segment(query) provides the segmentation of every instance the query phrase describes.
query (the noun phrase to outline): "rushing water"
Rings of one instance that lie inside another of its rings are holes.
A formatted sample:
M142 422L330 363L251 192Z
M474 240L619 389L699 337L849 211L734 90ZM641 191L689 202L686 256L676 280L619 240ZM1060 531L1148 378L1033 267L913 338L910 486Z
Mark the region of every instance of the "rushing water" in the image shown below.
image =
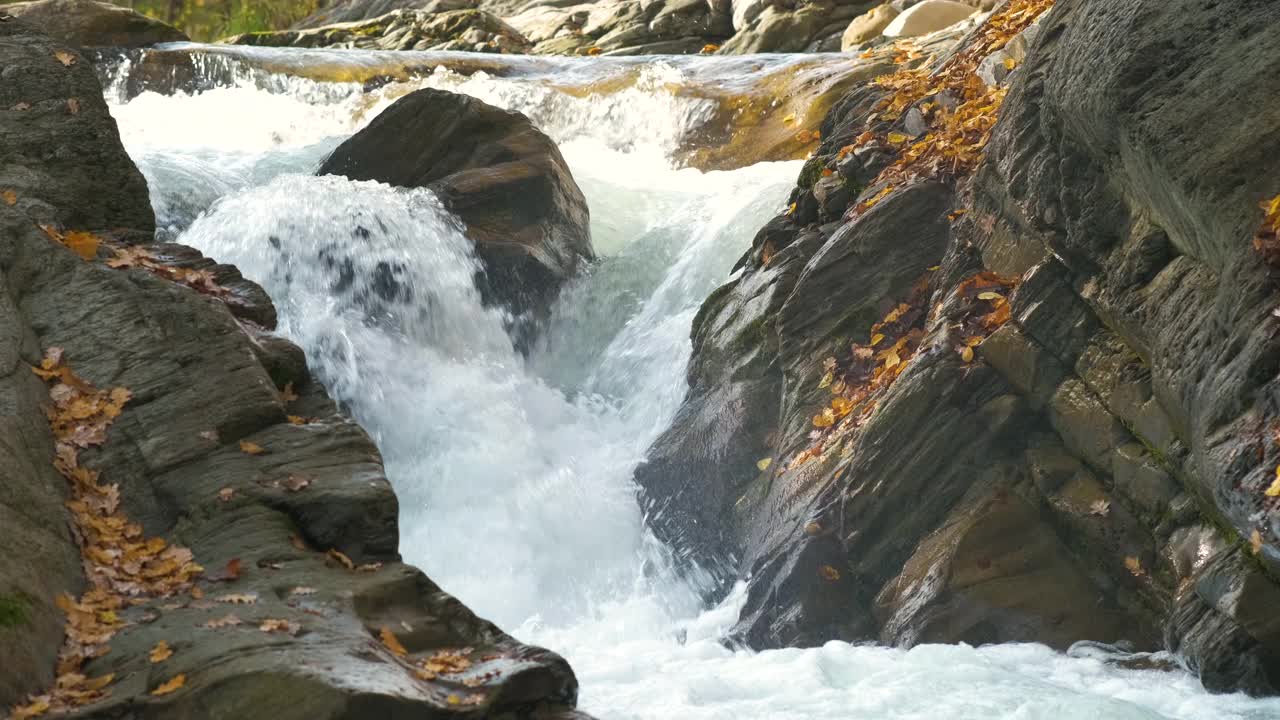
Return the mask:
M761 164L724 173L672 168L671 157L686 131L709 114L706 101L677 92L700 68L696 59L574 63L566 61L539 76L458 75L442 69L366 92L357 84L314 82L217 68L228 80L194 95L124 97L108 91L126 146L150 181L161 231L239 268L267 288L279 306L282 332L302 345L327 386L377 438L401 502L402 553L449 591L523 640L550 647L568 656L582 682L581 707L602 718L776 720L793 718L938 719L1280 719L1280 702L1206 694L1188 674L1116 669L1099 657L1070 657L1036 645L918 647L908 651L831 642L822 648L749 652L721 644L742 600L737 591L718 608L700 608L695 589L670 571L665 551L646 531L630 481L633 468L673 415L684 393L690 322L702 299L725 278L759 226L780 208L800 166L797 162ZM323 156L405 90L426 85L455 89L526 113L558 141L591 206L593 241L602 260L563 291L544 339L526 360L514 351L498 311L482 308L471 280L477 266L459 225L428 192L309 175ZM554 82L557 71L580 84L593 73L630 72L639 80L609 96L567 91ZM335 290L335 269L350 261L357 283ZM363 53L329 53L325 63L370 62ZM726 84L743 68L720 65Z

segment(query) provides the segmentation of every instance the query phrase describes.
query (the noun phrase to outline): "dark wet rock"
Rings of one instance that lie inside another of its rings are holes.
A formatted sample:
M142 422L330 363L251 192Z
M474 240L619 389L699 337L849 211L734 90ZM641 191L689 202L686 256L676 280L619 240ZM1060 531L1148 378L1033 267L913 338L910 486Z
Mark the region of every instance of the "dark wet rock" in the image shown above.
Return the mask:
M701 566L716 568L722 581L747 579L749 594L737 631L752 646L815 645L833 639L891 643L1037 641L1064 649L1089 640L1134 653L1177 651L1213 691L1280 692L1280 505L1267 495L1280 455L1272 436L1280 417L1280 339L1274 314L1280 291L1250 242L1280 169L1280 142L1270 98L1280 95L1280 46L1264 30L1280 20L1280 7L1266 0L1231 3L1061 0L1008 51L1021 54L985 163L959 188L926 183L893 188L865 213L838 212L836 176L865 202L883 188L867 185L890 158L838 152L876 108L876 89L860 87L835 104L823 126L823 143L803 172L788 212L763 229L734 280L711 295L696 320L687 400L636 475L655 529ZM920 349L866 417L825 454L805 461L815 417L833 397L822 385L825 357L841 358L923 281ZM956 285L983 269L1021 279L1008 297L1012 318L962 358Z
M345 2L339 2L320 9L295 24L292 29L310 29L328 25L353 22L373 19L397 10L412 10L432 13L475 8L478 4L478 0L349 0Z
M0 189L14 192L15 208L39 223L118 234L134 234L148 238L154 230L154 219L147 195L146 182L119 143L116 123L110 116L92 66L71 47L36 33L24 19L0 22L0 118ZM54 55L65 52L69 65Z
M35 0L31 2L0 4L0 15L8 14L20 18L36 27L58 42L81 48L135 48L169 42L185 41L190 39L179 30L161 21L150 18L120 5L92 0Z
M473 9L438 12L397 10L378 17L316 28L246 33L228 38L223 42L240 45L385 50L449 50L503 53L527 53L531 48L530 42L513 27L493 14Z
M590 241L587 205L556 145L521 114L502 110L467 96L434 89L422 89L400 99L332 153L318 172L363 180L375 180L398 186L430 188L462 220L486 271L480 287L487 300L506 304L520 311L544 315L563 282L594 256Z
M173 265L208 270L233 293L225 303L137 268L122 270L82 259L38 230L37 222L57 222L76 229L126 228L114 236L124 242L150 233L152 226L145 185L126 157L85 61L64 65L52 57L56 45L18 21L0 22L0 66L12 72L1 86L6 106L16 97L32 98L30 111L0 110L0 131L7 159L36 157L48 147L54 155L39 174L16 161L3 166L0 190L20 181L16 204L0 201L0 471L6 482L0 505L0 677L0 709L51 685L64 625L53 598L85 590L80 554L68 528L66 481L54 470L52 441L44 414L50 391L29 369L51 345L65 348L65 359L80 376L100 387L126 387L134 394L100 446L81 452L80 461L119 488L121 509L147 533L189 548L207 573L198 583L204 597L146 598L119 611L124 624L110 640L110 650L83 668L93 678L112 673L110 695L78 716L100 718L221 718L244 715L280 718L458 717L458 701L472 702L467 717L575 717L576 679L565 661L553 653L516 642L399 559L396 501L376 447L362 429L340 413L308 371L302 350L270 332L275 316L268 297L234 271L179 245L149 244L152 253ZM476 664L464 673L417 680L376 638L383 627L392 629L413 658L444 649L468 653ZM159 698L149 691L180 673L187 678L182 690ZM268 618L297 623L296 633L267 633L257 627ZM148 653L163 639L174 654L158 666L148 661ZM84 92L79 112L68 116L62 94ZM205 623L233 613L242 621L238 627L209 628ZM255 595L255 603L236 605L218 601L224 594ZM234 559L241 567L238 578L215 578ZM346 568L330 549L366 566L363 571ZM76 152L87 165L82 171L58 155ZM263 454L241 452L240 441L256 442ZM98 133L89 144L84 127Z

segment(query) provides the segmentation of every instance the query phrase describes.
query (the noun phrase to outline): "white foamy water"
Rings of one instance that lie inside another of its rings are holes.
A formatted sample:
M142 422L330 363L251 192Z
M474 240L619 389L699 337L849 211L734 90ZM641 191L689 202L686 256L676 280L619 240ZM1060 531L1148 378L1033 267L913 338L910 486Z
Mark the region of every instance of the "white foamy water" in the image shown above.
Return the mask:
M818 648L755 652L728 648L721 642L743 599L740 588L717 609L700 608L697 591L670 571L665 550L645 529L630 477L648 445L667 426L684 393L690 322L703 298L722 281L757 229L782 206L800 163L778 163L714 173L672 169L669 159L685 128L708 112L703 102L677 94L688 60L628 65L641 79L616 96L576 97L542 78L436 73L366 93L358 85L258 78L188 96L145 95L112 105L127 147L151 183L154 204L165 230L263 284L279 306L282 332L302 345L328 388L377 438L401 502L402 553L449 591L523 640L566 654L582 683L580 707L606 720L782 720L808 718L1007 720L1141 719L1230 720L1280 718L1280 702L1206 694L1190 674L1119 670L1097 658L1069 657L1037 645L918 647L909 651L834 643ZM559 142L591 206L593 239L602 260L564 290L544 339L527 360L514 351L498 311L482 308L471 280L478 267L459 226L428 192L309 175L324 155L404 91L426 85L451 88L527 113Z

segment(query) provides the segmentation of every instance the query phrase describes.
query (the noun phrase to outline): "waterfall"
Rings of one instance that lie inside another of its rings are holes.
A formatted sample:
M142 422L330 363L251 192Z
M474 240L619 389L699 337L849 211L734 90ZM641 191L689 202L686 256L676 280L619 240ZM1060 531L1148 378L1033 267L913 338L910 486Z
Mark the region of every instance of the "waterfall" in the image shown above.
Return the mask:
M582 681L582 709L607 719L782 720L793 718L1255 719L1280 717L1280 701L1207 695L1190 674L1119 669L1097 656L1071 657L1038 645L926 646L901 650L833 642L819 648L754 652L722 643L742 600L740 588L715 609L700 606L698 589L672 571L665 548L646 531L630 476L651 441L663 431L683 398L691 319L705 296L724 280L760 225L781 209L801 163L765 163L721 173L674 168L671 158L692 127L709 115L707 100L679 91L694 72L740 71L742 67L655 58L556 64L538 74L459 74L441 67L370 91L355 82L326 82L240 69L194 94L109 96L126 145L150 183L162 234L238 267L266 288L280 308L281 332L305 348L313 368L332 393L376 438L401 503L401 552L447 590L521 639L565 653ZM591 207L593 241L601 260L564 288L543 338L527 358L513 350L498 309L483 307L471 280L479 268L460 225L429 192L310 175L323 156L398 96L423 86L448 88L524 112L559 143ZM385 56L354 52L305 55L331 63L387 62ZM630 76L626 89L605 95L565 89Z

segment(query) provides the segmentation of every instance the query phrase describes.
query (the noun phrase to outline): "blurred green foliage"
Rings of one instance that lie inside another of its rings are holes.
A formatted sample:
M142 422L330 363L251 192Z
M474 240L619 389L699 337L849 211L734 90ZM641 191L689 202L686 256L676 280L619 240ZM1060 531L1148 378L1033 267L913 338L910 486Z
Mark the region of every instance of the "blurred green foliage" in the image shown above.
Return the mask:
M167 22L181 29L195 41L212 41L240 33L284 29L322 7L333 3L329 0L112 0L115 4L127 6L141 13Z

